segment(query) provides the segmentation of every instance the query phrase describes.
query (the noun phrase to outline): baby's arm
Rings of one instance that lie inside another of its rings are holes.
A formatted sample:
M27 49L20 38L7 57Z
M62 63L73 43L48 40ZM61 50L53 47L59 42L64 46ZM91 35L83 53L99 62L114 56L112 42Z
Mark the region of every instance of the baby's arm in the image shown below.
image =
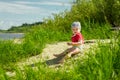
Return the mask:
M69 42L66 44L74 46L82 45L82 40L81 40L77 42Z

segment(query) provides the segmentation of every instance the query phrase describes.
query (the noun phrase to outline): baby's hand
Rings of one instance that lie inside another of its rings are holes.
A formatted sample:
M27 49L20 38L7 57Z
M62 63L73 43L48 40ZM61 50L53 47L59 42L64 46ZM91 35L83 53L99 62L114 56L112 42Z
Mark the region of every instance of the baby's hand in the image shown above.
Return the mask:
M69 45L72 45L72 43L70 42L66 43Z

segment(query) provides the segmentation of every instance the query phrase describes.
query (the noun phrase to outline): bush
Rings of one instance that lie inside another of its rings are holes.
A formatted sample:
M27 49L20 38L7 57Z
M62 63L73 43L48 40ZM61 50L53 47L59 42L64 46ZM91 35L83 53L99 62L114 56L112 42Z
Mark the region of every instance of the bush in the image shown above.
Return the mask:
M71 11L73 12L72 14L76 15L75 19L77 19L81 21L83 20L87 20L103 23L107 22L109 23L113 26L120 26L120 1L118 0L96 0L98 1L94 0L77 0L76 4L73 6Z

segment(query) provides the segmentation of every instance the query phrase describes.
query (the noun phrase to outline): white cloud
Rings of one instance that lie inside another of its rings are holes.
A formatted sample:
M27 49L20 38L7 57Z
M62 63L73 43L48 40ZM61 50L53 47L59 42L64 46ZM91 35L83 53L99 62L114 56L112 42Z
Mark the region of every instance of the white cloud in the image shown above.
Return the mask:
M45 15L42 13L51 12L49 9L46 9L39 7L36 6L35 8L35 5L39 5L52 6L70 6L70 4L69 3L57 2L58 1L53 2L47 1L37 2L23 1L15 1L11 2L0 2L0 12L5 12L12 13L16 14L14 13L19 14L32 14L30 13L35 14L41 14Z
M40 13L40 11L42 12L46 11L44 9L36 7L26 5L22 4L15 3L1 2L0 3L0 12L6 12L19 14L32 13Z
M45 2L41 3L38 4L47 5L60 6L70 6L70 4L61 2Z
M0 24L0 29L5 30L9 29L10 28L12 27L10 26L17 26L21 25L21 23L17 23L12 21L2 21L2 24ZM0 21L0 23L1 23L1 22Z
M39 5L47 5L52 6L50 5L55 6L72 6L70 5L72 4L63 2L57 1L46 1L38 2L34 2L22 1L14 1L17 3L22 4L26 4Z
M4 21L0 21L0 26L4 24Z

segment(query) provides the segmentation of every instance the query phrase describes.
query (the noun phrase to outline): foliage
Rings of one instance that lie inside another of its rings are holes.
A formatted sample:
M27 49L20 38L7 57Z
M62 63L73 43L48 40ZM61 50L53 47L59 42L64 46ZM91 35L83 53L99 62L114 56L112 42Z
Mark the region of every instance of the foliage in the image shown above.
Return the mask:
M116 16L117 11L119 12L118 8L119 4L119 0L113 0L114 4L107 5L105 4L112 3L107 0L108 1L100 0L97 1L93 0L77 0L70 11L66 11L62 13L58 14L54 14L54 18L45 19L44 21L45 23L41 25L37 25L31 26L33 28L28 32L26 33L24 39L23 43L19 44L16 44L12 41L0 41L0 79L6 79L10 80L14 79L23 80L34 80L32 79L40 80L38 79L45 80L70 80L68 79L75 80L93 80L95 79L100 80L119 79L120 75L120 61L119 56L120 58L119 51L120 53L119 47L120 45L119 38L116 37L116 33L110 31L111 26L110 24L116 23L115 24L115 25L119 25L119 15L118 13ZM18 61L31 56L36 55L41 53L46 44L61 41L69 41L72 33L71 32L71 23L74 21L80 21L82 26L82 32L81 32L83 35L85 40L88 39L114 39L117 41L111 41L111 43L109 44L101 44L100 42L98 48L93 49L92 48L90 52L86 53L87 55L89 57L83 60L79 59L76 61L71 62L69 66L65 64L65 67L61 68L59 68L59 70L47 68L49 67L42 63L38 63L37 68L38 66L38 70L32 70L34 69L28 66L25 68L24 72L19 69L16 68L13 64ZM10 70L10 71L14 70L16 72L16 76L12 78L10 78L5 75L5 70ZM110 6L114 13L109 13L109 6ZM116 15L114 18L110 18L109 15ZM68 68L71 64L72 68L70 69ZM28 28L24 27L24 31ZM118 10L114 12L114 9ZM111 19L112 19L113 23L111 23ZM26 25L25 23L24 26Z
M74 13L79 16L76 16L76 18L79 18L81 20L86 19L90 19L92 21L102 22L102 23L106 22L110 23L113 27L117 27L120 26L120 1L118 0L77 0L76 5L74 5L73 9L72 13L73 11L73 15Z
M109 43L105 44L101 43L97 43L99 44L97 48L91 48L91 51L88 52L84 54L84 56L88 56L88 58L82 58L84 59L79 58L75 60L75 59L69 61L69 63L64 64L64 66L56 68L50 68L46 65L42 63L39 63L35 64L35 67L27 66L25 67L24 72L21 70L16 68L15 70L16 74L15 78L14 76L13 78L19 80L19 79L26 80L26 79L31 80L33 79L38 80L70 80L70 79L73 80L105 80L119 80L120 76L120 72L119 66L120 66L119 62L116 62L114 61L120 59L118 58L117 57L119 50L120 52L119 47L119 42L113 41L111 39L110 45ZM9 79L7 80L12 80L12 78L7 78ZM115 45L117 46L114 46Z

